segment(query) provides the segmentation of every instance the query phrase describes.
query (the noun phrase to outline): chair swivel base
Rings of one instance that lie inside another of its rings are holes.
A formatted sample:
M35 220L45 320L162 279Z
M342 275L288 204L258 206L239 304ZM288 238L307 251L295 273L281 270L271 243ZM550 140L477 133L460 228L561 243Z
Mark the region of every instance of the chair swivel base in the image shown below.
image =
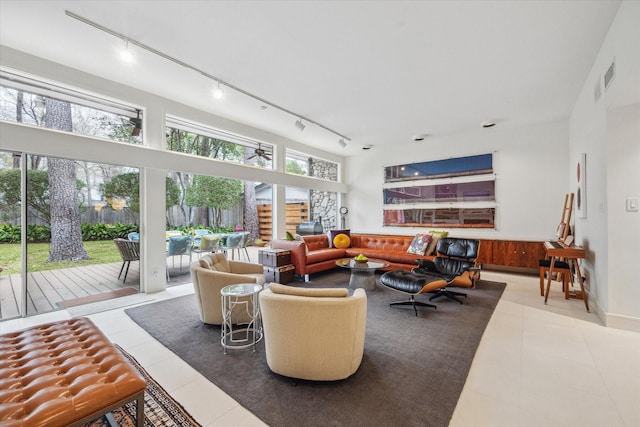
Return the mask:
M412 295L411 295L409 300L408 301L404 301L394 302L390 303L390 306L399 305L412 305L416 316L418 315L417 307L415 306L432 307L430 308L438 309L436 305L418 301L416 301L414 296Z
M452 291L444 289L441 289L437 291L429 298L430 301L437 298L442 297L446 297L461 304L463 304L462 300L458 298L458 296L462 296L467 297L466 293Z

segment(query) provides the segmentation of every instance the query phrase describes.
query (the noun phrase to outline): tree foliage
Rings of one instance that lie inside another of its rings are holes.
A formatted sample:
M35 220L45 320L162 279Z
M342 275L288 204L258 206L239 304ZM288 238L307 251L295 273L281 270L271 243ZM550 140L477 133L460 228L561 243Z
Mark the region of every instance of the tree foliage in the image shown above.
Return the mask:
M194 177L193 182L186 190L186 196L185 200L187 205L193 207L208 208L212 208L214 212L214 227L220 227L221 215L221 211L232 207L239 201L243 186L242 181L238 180L207 176L198 175Z
M307 171L302 167L300 163L294 160L293 160L288 159L286 163L285 170L287 173L301 175L307 175Z

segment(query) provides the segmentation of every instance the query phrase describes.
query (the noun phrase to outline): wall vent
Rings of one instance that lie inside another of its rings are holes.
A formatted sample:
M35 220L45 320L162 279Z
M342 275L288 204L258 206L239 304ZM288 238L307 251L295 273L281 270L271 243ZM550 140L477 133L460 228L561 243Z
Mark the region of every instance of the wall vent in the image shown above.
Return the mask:
M607 90L615 76L615 57L613 61L606 72L604 76L604 82L605 90Z

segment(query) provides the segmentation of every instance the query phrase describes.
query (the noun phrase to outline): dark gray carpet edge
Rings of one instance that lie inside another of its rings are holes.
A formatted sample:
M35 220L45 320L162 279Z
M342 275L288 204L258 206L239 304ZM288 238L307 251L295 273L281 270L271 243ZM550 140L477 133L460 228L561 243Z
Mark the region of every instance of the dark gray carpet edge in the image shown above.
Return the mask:
M468 296L462 305L445 298L436 299L437 310L421 307L417 318L411 307L390 307L389 302L407 299L405 295L380 286L377 274L378 290L367 292L368 300L367 328L363 361L357 372L349 378L335 382L316 382L296 380L273 374L267 366L263 342L259 343L255 354L249 349L231 351L225 356L220 343L220 327L202 324L199 319L194 294L127 309L126 313L152 336L267 424L273 426L448 426L463 387L479 342L505 287L504 283L481 281L476 288L463 290ZM347 286L349 271L334 271L314 275L304 287ZM419 299L429 299L427 294Z

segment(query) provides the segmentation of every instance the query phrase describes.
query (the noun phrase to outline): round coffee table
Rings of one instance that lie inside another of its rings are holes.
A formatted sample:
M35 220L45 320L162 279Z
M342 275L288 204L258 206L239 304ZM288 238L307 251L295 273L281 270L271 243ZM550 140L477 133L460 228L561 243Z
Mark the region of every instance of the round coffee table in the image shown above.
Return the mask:
M246 348L252 346L255 353L257 343L263 338L258 295L263 286L253 283L237 284L225 286L221 291L223 322L221 330L221 343L226 354L228 348ZM233 324L232 317L234 310L244 310L248 316L250 320L247 324Z
M375 273L376 270L389 267L389 262L382 260L369 258L367 262L357 262L352 258L344 258L336 261L336 265L343 268L347 268L351 270L351 275L349 285L351 289L362 288L366 290L376 290Z

